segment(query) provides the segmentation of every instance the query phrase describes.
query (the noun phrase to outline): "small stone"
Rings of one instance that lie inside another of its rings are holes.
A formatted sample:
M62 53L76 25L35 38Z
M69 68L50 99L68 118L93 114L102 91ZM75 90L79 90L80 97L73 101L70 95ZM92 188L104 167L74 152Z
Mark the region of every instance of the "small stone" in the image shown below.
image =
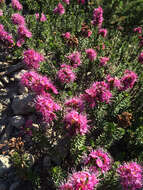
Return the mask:
M3 88L4 86L2 82L0 80L0 88Z
M0 125L0 136L2 134L6 127L5 125Z
M25 121L24 117L20 115L15 115L17 116L13 116L10 120L10 124L15 127L18 128L24 125Z
M27 71L25 70L24 69L20 71L15 73L14 76L15 80L20 81L21 80L21 76Z
M28 92L28 88L23 86L23 85L19 83L18 95L19 94L29 93Z
M8 84L9 82L9 80L7 76L5 76L1 79L5 82L4 83Z
M30 113L34 112L35 108L34 107L34 96L30 94L25 94L27 95L23 95L15 96L12 102L12 109L15 115L26 115Z
M12 135L13 127L9 125L7 125L5 129L5 131L3 135L0 139L0 143L5 143L3 142L9 140L11 133Z
M4 176L2 175L9 170L11 166L10 161L9 163L10 157L8 156L0 155L0 176Z

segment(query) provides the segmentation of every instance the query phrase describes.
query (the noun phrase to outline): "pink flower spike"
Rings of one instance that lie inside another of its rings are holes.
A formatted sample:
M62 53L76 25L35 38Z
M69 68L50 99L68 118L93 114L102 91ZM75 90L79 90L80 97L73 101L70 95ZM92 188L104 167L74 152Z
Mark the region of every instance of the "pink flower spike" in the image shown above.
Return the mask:
M48 19L46 17L42 12L40 20L42 22L44 22Z
M62 4L60 3L59 2L57 6L54 10L55 15L56 13L60 15L63 15L65 12L65 10Z
M14 13L16 14L13 14L11 18L13 23L17 25L25 25L25 18L18 13Z
M138 60L142 65L143 63L143 52L141 52L138 58Z
M142 32L142 27L137 27L136 29L135 27L133 31L138 33L139 34L143 33Z
M67 33L63 33L62 36L66 39L70 39L71 35L70 32L65 32Z
M98 34L104 37L108 36L107 35L107 29L101 28L100 28L98 32Z
M97 54L95 50L90 48L88 49L85 50L85 51L87 55L87 57L88 57L90 61L94 61L96 58Z
M71 54L68 56L66 57L70 60L71 64L73 64L73 67L76 68L81 64L81 60L80 59L81 55L78 51L76 52L75 52Z
M13 8L18 10L22 10L23 8L19 1L17 0L12 0L12 6Z

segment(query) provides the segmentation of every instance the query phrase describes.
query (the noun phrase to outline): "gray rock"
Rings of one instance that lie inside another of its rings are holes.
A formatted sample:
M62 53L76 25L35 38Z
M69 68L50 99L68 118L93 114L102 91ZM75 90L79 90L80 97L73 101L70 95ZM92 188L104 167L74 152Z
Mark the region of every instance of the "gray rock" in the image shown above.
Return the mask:
M0 136L2 134L6 127L5 125L0 125Z
M9 80L7 76L4 76L2 79L4 83L8 84L9 82Z
M4 141L9 140L10 136L11 136L13 129L13 127L9 125L7 125L4 133L0 140L0 143L4 143Z
M3 88L4 86L2 82L0 80L0 88Z
M14 76L15 80L20 81L21 77L26 71L27 70L22 69L21 71L15 73Z
M19 182L17 182L13 183L10 187L9 190L17 190L19 186Z
M23 85L19 83L18 95L19 94L23 94L28 93L28 88L23 86Z
M11 167L10 161L9 163L10 157L8 156L0 155L0 176L3 176L4 173L8 171Z
M3 106L0 102L0 113L3 109Z
M18 116L12 116L14 117L10 118L10 124L15 127L18 128L24 125L25 121L24 117L20 115L16 115Z
M12 102L12 109L15 115L26 115L30 113L34 112L35 108L34 110L34 100L33 102L34 96L30 94L25 94L27 95L23 95L15 96Z
M2 183L0 185L0 190L8 190L8 188L6 184Z

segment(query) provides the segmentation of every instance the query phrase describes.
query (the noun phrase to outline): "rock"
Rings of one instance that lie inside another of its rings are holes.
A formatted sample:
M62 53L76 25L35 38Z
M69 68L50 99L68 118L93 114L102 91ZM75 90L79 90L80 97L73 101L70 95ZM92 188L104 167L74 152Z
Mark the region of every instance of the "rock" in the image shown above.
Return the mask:
M17 182L13 183L10 187L9 190L14 190L18 189L18 188L20 184L19 182Z
M25 65L22 63L18 63L15 65L10 66L7 70L6 75L9 75L23 68L24 68Z
M20 95L23 94L28 93L28 88L23 86L23 85L19 83L18 95L19 93Z
M9 125L8 124L3 135L0 140L0 143L4 143L4 141L9 140L10 137L12 133L13 129L13 127Z
M7 76L4 76L2 79L5 84L8 84L9 82L9 80Z
M20 71L15 73L14 76L15 80L20 81L22 75L26 72L27 72L27 71L23 69L23 70Z
M0 80L0 88L3 88L4 86L2 82Z
M0 136L2 134L6 127L5 125L0 125Z
M10 157L8 156L0 155L0 176L3 176L4 173L8 171L11 167L11 164L9 163Z
M18 128L24 125L25 121L24 117L20 115L16 115L18 116L12 116L14 117L10 118L10 124L15 127Z
M51 158L49 156L45 156L43 160L43 167L44 169L48 169L51 165Z
M8 188L6 184L2 183L0 185L0 190L8 190Z
M15 115L26 115L33 112L35 110L34 108L34 104L33 100L34 96L30 94L25 94L27 95L23 95L15 96L12 102L12 109Z

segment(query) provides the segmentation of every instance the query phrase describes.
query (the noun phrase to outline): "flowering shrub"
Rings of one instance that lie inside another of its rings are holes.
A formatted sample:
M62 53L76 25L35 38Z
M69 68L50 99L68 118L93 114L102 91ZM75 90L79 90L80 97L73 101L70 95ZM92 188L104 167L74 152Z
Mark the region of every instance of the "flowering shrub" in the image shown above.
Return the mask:
M38 1L30 0L13 0L9 3L2 0L0 2L0 35L2 59L9 62L21 62L27 71L21 77L21 84L28 88L28 92L34 95L33 103L37 112L33 114L37 119L29 120L28 115L24 116L28 122L22 127L23 135L20 136L25 140L27 135L29 141L25 147L27 151L34 155L36 162L25 179L31 180L35 189L100 189L121 190L123 185L123 189L139 189L142 185L141 177L142 169L142 153L143 145L142 136L143 111L142 106L143 76L142 72L143 56L142 47L143 47L142 24L139 15L132 24L126 24L131 22L133 17L138 13L134 8L140 9L142 4L139 0L138 3L132 0L109 1L63 0L42 0ZM37 163L43 163L38 166L39 173L37 173ZM75 171L70 177L66 177L73 171ZM133 11L130 15L129 17L127 13ZM132 161L136 160L140 165ZM43 167L47 158L46 166ZM67 178L67 183L63 182ZM121 165L124 161L126 164ZM34 122L38 122L37 126ZM36 172L36 176L32 177Z

